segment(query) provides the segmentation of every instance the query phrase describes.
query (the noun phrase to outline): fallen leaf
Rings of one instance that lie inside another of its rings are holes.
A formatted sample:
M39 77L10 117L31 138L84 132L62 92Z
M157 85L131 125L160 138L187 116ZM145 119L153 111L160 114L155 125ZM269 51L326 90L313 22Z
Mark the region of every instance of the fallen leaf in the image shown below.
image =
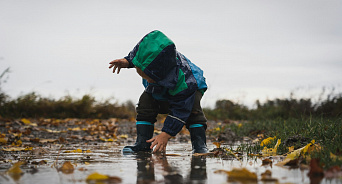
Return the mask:
M310 164L310 169L308 175L310 179L310 183L320 183L322 180L324 176L324 174L323 170L320 166L319 164L319 160L317 159L311 159Z
M87 171L87 169L82 167L77 170L81 171Z
M209 152L207 153L194 153L193 156L203 156L212 155L213 153L214 152Z
M269 159L266 159L262 160L262 166L269 165L272 167L272 163L274 163Z
M303 147L293 151L294 152L289 153L286 158L282 161L277 163L276 165L279 166L283 166L292 160L294 160L298 158L300 156L308 153L312 150L316 148L314 148L308 149L314 144L315 140L312 140L310 143Z
M265 172L261 174L261 181L268 182L276 182L277 184L278 180L279 179L273 178L272 177L272 172L270 170L266 170Z
M163 156L182 156L179 154L166 154Z
M128 137L128 135L126 134L121 134L123 135L119 135L118 137L123 139L127 139Z
M18 147L22 145L22 141L21 140L17 140L17 141L12 143L12 146L18 146Z
M213 142L214 145L218 148L220 148L221 144L222 143L217 142Z
M34 148L32 147L11 147L9 148L4 148L1 150L6 151L30 151Z
M31 121L27 119L23 118L20 120L20 121L24 123L26 125L30 125L31 123Z
M82 149L77 149L75 150L69 150L62 152L65 153L82 153L83 152Z
M40 155L49 154L50 152L45 149L40 147L35 147L37 148L33 149L33 154L36 155Z
M46 129L44 130L50 133L65 133L67 131L62 131L54 130Z
M114 140L110 138L108 139L101 138L99 139L105 142L113 142Z
M64 162L61 168L59 168L59 171L63 172L65 174L70 174L74 172L74 167L69 161L65 161L67 162Z
M40 139L39 142L42 143L51 143L58 142L58 139Z
M7 142L8 138L0 138L0 144L5 144L3 145L7 144Z
M76 127L74 128L68 128L69 131L81 131L80 127Z
M35 143L39 143L40 139L38 138L31 138L30 141Z
M25 163L18 161L20 162L15 163L7 172L7 173L13 180L18 181L23 174L23 172L20 168L21 165Z
M342 156L337 156L334 154L330 152L330 158L335 161L342 161Z
M276 136L272 137L269 137L263 140L260 144L260 146L265 146L271 143L271 140L272 142L275 138L276 140Z
M13 165L7 172L9 174L19 174L23 173L21 169L20 168L21 165L25 163L18 161L20 162L18 162L14 164Z
M324 174L323 170L320 166L319 164L319 160L317 159L311 159L310 166L310 170L308 174L308 176L312 177L313 176L324 176Z
M228 174L228 181L236 181L244 183L248 182L249 183L251 182L256 183L257 181L257 176L256 174L251 172L245 168L235 168L231 171L220 170L213 172L216 173L224 173Z
M294 150L294 146L290 146L292 147L288 147L289 152L295 151Z
M92 180L95 181L101 181L108 180L109 178L109 176L97 173L98 172L95 172L89 175L88 176L86 180L87 182Z
M267 148L266 145L262 151L263 156L273 156L277 155L277 150L281 142L281 139L279 139L278 138L277 143L274 147L275 148Z
M39 161L40 162L35 161L31 162L31 164L36 165L43 165L47 164L47 161L43 160Z
M66 143L66 142L65 138L61 137L59 137L58 141L59 139L59 143L64 144L62 143Z

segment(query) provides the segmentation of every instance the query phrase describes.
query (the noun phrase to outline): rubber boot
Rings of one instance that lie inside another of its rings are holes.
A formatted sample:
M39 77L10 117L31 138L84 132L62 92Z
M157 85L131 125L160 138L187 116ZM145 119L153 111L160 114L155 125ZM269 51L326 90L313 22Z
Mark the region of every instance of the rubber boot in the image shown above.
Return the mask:
M189 128L191 138L192 148L192 153L205 153L209 152L206 143L206 139L205 128L202 126L199 127Z
M137 136L136 143L132 146L125 146L122 151L124 152L122 153L128 153L147 152L151 152L152 150L150 149L151 143L149 143L145 142L153 137L154 129L154 128L153 124L148 125L144 124L137 124L136 127L137 132Z

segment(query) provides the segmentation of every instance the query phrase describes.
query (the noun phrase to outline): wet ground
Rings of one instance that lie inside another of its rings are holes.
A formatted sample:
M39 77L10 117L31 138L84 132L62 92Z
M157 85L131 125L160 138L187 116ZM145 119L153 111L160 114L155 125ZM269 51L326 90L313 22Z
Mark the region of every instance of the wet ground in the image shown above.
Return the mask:
M56 151L49 151L49 154L37 156L29 161L32 163L46 161L46 164L39 165L33 164L28 164L21 167L24 172L23 175L15 180L11 177L4 175L0 178L0 183L70 183L85 183L87 176L94 172L97 172L106 175L120 177L123 183L227 183L227 175L214 172L221 169L226 170L244 167L260 176L264 172L268 169L272 171L273 177L278 179L283 183L310 183L307 176L307 171L302 171L299 169L290 170L273 166L262 166L261 159L251 160L244 160L241 162L235 159L225 160L218 158L211 158L204 156L192 156L189 143L172 143L168 146L167 153L172 155L170 156L154 155L148 154L128 155L124 155L120 152L123 146L114 146L109 143L94 145L71 145L62 149L61 152L75 149L92 150L92 153L61 153L58 155L58 146L56 145ZM59 163L57 169L65 161L70 161L76 166L74 172L69 174L65 174L52 166L56 160L58 156ZM1 163L0 172L5 173L8 168L13 164L10 163ZM24 153L19 155L19 157L29 157L34 155ZM209 144L209 147L214 148L214 145Z
M251 158L243 155L240 159L232 157L195 156L191 154L191 145L188 134L184 133L169 142L166 155L145 154L129 155L124 155L121 151L124 146L134 143L134 138L128 135L134 134L134 128L125 123L110 122L100 124L83 123L59 124L55 126L47 126L40 122L36 125L32 122L23 126L22 122L3 123L1 127L1 133L10 132L7 136L7 141L15 142L16 129L23 134L20 138L23 142L21 146L1 146L0 169L0 183L23 183L27 184L64 183L216 183L240 183L232 181L225 172L218 172L221 170L230 171L236 168L245 168L257 175L257 182L251 183L315 183L307 177L308 169L299 168L291 169L274 165L284 158L278 157L271 157L272 164L263 164L261 158ZM266 182L261 180L262 175L267 170L271 171L273 180ZM89 180L90 176L96 172L107 177L107 180ZM330 180L324 179L316 183L341 183L340 179ZM104 135L111 131L115 132L117 140L112 140ZM18 161L24 163L19 167L20 172L10 168ZM217 146L208 141L209 150L213 150ZM66 162L70 162L73 168L63 169ZM106 131L98 132L101 125L106 125ZM26 146L27 150L17 150ZM13 147L13 151L4 150ZM110 130L111 125L117 127ZM31 132L25 134L26 129Z

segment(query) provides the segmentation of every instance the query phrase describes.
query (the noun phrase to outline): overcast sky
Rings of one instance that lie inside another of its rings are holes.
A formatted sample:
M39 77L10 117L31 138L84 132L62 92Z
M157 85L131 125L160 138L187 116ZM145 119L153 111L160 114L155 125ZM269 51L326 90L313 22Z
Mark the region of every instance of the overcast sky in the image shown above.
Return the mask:
M15 98L19 95L34 91L46 97L59 98L68 94L77 97L91 93L98 101L113 97L119 102L130 100L136 103L143 89L140 78L133 69L123 69L119 75L113 74L108 68L108 63L114 59L124 57L146 33L156 29L160 30L174 41L178 50L203 69L209 88L202 101L202 106L213 106L218 99L228 99L251 106L256 99L264 100L279 97L289 97L290 91L295 91L298 96L315 97L324 86L330 88L335 87L337 92L342 92L342 0L287 0L281 1L261 0L183 1L179 0L169 1L140 0L124 1L115 0L105 1L77 1L73 0L63 1L29 0L31 1L0 0L0 73L10 66L9 80L2 87L5 92Z

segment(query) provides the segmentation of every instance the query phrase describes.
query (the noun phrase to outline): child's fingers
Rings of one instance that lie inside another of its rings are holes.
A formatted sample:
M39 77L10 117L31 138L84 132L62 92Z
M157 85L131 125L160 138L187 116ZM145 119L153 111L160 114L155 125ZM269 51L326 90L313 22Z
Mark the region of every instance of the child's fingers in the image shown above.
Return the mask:
M152 138L146 141L147 142L152 142L156 139L154 138Z
M153 141L150 147L150 149L154 149L152 148L158 143L155 141Z
M157 144L156 148L154 149L154 153L158 152L162 152L162 145L161 144Z
M118 67L116 64L113 69L113 73L115 73L115 72Z

